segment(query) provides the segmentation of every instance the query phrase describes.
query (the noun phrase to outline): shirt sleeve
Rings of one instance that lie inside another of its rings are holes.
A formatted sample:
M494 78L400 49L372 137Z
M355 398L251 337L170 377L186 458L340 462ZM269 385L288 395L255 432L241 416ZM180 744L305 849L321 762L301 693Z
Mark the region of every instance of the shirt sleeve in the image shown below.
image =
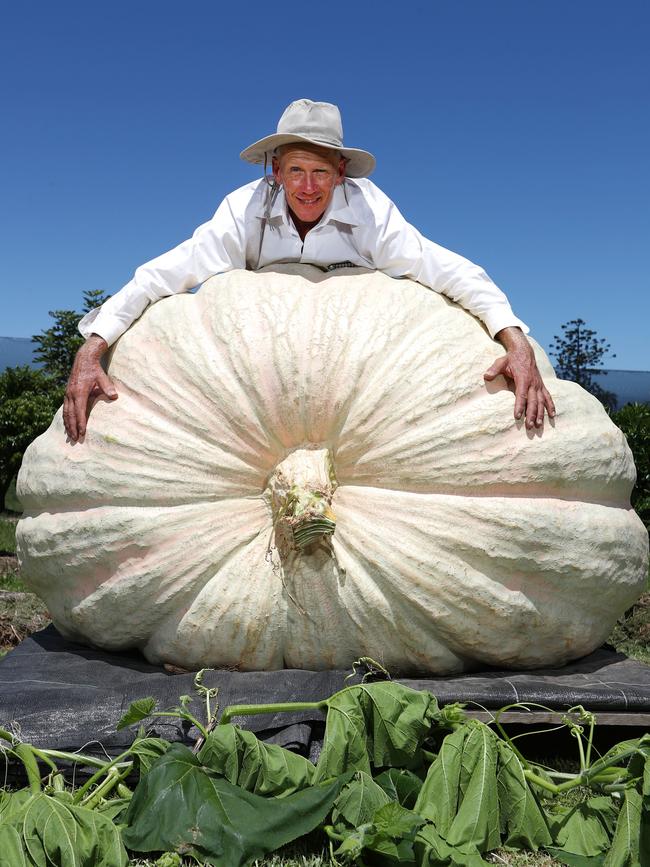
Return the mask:
M87 313L79 323L79 330L86 339L93 333L98 334L110 345L115 342L142 313L149 304L171 295L188 291L215 274L238 268L245 268L245 234L243 214L237 215L231 195L221 203L212 219L198 227L192 237L173 249L142 265L135 272L133 279L101 306Z
M493 282L482 268L463 257L427 239L414 227L407 222L392 201L375 186L369 186L367 196L374 215L374 232L372 256L376 268L394 277L409 277L442 294L446 295L483 321L492 337L505 327L516 326L528 333L529 327L515 316L505 294Z

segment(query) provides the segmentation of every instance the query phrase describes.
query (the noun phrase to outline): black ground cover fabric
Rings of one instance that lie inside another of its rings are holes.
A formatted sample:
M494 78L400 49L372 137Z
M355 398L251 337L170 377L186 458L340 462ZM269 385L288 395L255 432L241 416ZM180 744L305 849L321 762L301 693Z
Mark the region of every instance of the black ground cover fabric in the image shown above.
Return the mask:
M71 751L83 749L89 753L105 751L114 756L132 741L133 730L115 731L115 725L133 700L153 695L162 709L175 705L182 694L193 694L193 674L173 674L147 663L138 653L110 653L78 645L61 637L52 625L24 641L0 662L0 725L20 732L21 739L39 746ZM566 667L523 672L494 670L452 677L400 679L403 684L432 692L442 705L457 701L466 702L469 709L495 709L517 701L536 702L561 711L580 703L592 711L650 713L650 667L607 649L602 649ZM359 682L360 674L346 681L349 671L318 672L295 670L268 672L207 671L203 684L219 687L218 703L221 709L233 704L322 700L348 684ZM263 715L232 720L268 739L313 757L317 753L324 720L316 711L289 714ZM171 741L195 739L181 725L166 719L154 721L153 732ZM204 709L196 701L192 711L202 719Z

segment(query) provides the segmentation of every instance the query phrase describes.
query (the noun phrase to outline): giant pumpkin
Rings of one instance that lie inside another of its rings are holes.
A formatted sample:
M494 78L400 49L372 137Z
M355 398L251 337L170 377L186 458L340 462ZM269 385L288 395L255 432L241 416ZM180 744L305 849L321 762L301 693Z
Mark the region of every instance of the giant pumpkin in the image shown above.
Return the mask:
M18 527L19 555L28 585L43 598L62 634L106 649L140 648L149 660L194 668L206 666L254 669L346 667L363 654L395 671L452 673L485 665L524 667L561 664L595 649L643 587L647 566L647 532L628 504L635 468L627 444L598 401L573 383L557 380L545 354L536 346L538 364L559 409L555 420L532 432L513 419L514 396L502 380L486 386L481 373L503 352L475 318L451 302L413 282L357 270L328 275L307 266L289 266L266 273L233 272L210 279L197 294L171 297L152 306L117 343L108 362L120 399L94 405L84 443L67 443L60 414L26 453L17 486L26 512Z

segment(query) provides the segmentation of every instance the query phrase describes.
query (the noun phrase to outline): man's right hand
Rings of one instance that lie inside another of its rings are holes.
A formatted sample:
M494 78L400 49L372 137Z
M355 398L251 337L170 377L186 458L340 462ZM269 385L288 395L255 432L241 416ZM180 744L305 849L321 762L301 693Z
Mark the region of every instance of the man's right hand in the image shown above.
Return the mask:
M88 415L88 405L90 397L102 394L114 401L118 396L114 383L101 367L101 358L108 348L106 341L97 334L92 334L77 353L67 385L63 405L63 416L66 433L73 442L85 435Z

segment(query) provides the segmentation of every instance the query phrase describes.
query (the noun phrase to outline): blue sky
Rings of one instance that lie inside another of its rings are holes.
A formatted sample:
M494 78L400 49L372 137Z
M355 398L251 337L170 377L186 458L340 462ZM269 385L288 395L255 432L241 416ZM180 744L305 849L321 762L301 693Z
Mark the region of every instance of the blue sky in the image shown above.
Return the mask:
M607 367L650 370L647 334L650 310L647 258L650 239L650 63L647 46L650 8L646 2L579 0L407 0L401 2L283 3L149 0L50 3L26 1L4 6L0 49L3 131L1 138L0 281L4 299L0 335L26 337L50 325L49 309L80 308L83 289L118 290L140 263L179 243L211 216L224 194L259 175L237 157L242 148L274 130L280 113L291 100L304 96L338 103L342 109L346 144L373 150L379 162L373 178L424 234L482 264L507 295L538 341L547 348L562 323L579 316L610 342L617 356Z

